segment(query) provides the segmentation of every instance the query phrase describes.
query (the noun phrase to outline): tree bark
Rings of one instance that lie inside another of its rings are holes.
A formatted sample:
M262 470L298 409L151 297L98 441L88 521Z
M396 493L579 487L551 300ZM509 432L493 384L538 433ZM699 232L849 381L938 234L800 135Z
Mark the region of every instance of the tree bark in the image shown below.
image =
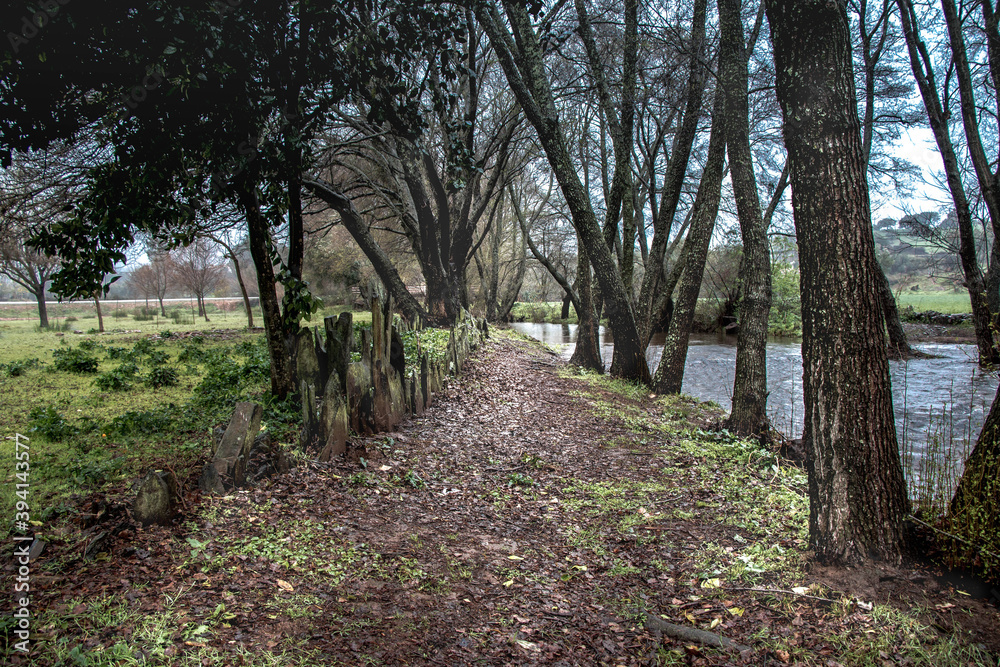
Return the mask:
M692 26L689 45L689 70L685 108L680 127L675 135L663 186L661 203L653 221L654 232L646 263L637 304L637 311L643 348L648 346L652 323L657 312L657 295L662 293L661 282L663 277L665 256L693 145L702 111L703 98L708 68L705 56L707 0L694 0ZM656 194L652 191L649 198L655 199Z
M769 246L759 200L749 137L749 121L747 63L739 0L719 0L720 26L720 82L725 92L726 143L743 245L743 258L741 264L741 293L734 391L731 414L726 423L730 431L741 436L764 435L770 428L766 412L767 391L766 368L766 348L771 297L771 271Z
M414 323L430 321L436 323L408 291L390 259L375 242L350 200L340 193L317 181L306 180L303 184L310 192L337 211L344 226L372 264L377 274L398 307L409 321ZM430 283L426 288L430 291Z
M42 286L33 292L37 302L37 307L39 318L41 328L48 328L49 324L47 312L47 306L45 298L45 293L44 286Z
M879 265L879 270L875 276L888 336L888 354L890 359L907 359L913 356L917 356L917 352L909 346L899 315L896 300L883 270Z
M965 469L951 502L947 519L951 531L968 536L969 540L986 548L992 553L992 558L986 555L987 569L1000 567L996 554L1000 549L1000 391L999 389L972 453L965 463ZM963 561L971 562L984 554L970 553Z
M653 389L658 393L675 394L681 391L691 329L701 287L709 246L717 217L725 168L726 148L726 96L719 88L713 107L713 119L708 152L695 200L693 218L678 265L683 267L677 299L670 317L661 358L653 379ZM668 280L670 292L663 291L666 296L673 292L674 282Z
M861 35L864 76L864 116L862 122L862 144L866 173L869 166L874 137L877 67L884 53L889 22L885 15L890 11L887 3L882 7L883 19L877 23L881 25L877 46L873 44L874 33L867 31L865 4L858 12L858 18ZM909 345L900 320L897 306L884 271L879 264L879 289L889 340L889 356L893 359L905 359L917 354Z
M599 332L599 325L595 313L589 263L585 251L579 243L578 237L577 278L576 289L579 296L578 323L576 346L569 363L604 374L604 364L602 359Z
M240 191L240 203L247 217L249 246L257 275L259 298L262 311L262 316L271 365L271 395L280 400L298 391L294 374L291 354L285 341L285 335L279 302L276 293L276 281L268 248L270 233L267 220L261 215L258 198L255 191L244 189Z
M103 315L98 291L95 290L93 296L95 304L98 321L98 331L102 334L104 331Z
M820 562L859 563L873 558L899 563L904 545L903 521L909 507L896 438L885 335L875 276L877 269L851 59L850 31L844 4L825 0L765 0L776 64L776 89L783 116L783 132L789 160L793 209L801 271L805 424L803 440L807 452L810 504L810 542Z
M570 157L542 57L542 51L525 7L510 0L505 0L503 4L514 33L513 39L503 26L494 5L480 2L476 7L477 17L487 33L509 84L525 115L534 127L570 210L573 223L579 233L598 282L615 344L617 365L612 367L612 374L649 385L650 375L631 304L613 255L608 248L590 202Z
M929 122L942 158L947 182L955 207L960 242L959 257L970 298L980 365L995 365L1000 362L1000 353L994 343L991 326L991 315L985 299L985 281L977 259L970 206L963 187L958 161L948 130L947 112L943 108L938 94L934 72L928 51L919 34L919 29L911 0L896 0L907 45L912 69L923 99Z

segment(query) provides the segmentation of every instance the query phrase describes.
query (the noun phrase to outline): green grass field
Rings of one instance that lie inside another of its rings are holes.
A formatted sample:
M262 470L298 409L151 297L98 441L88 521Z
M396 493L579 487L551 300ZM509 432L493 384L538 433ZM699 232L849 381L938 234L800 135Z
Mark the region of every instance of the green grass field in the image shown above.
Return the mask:
M49 315L53 330L39 330L34 307L7 306L0 324L0 413L5 417L0 428L0 509L0 537L11 531L16 499L14 481L23 481L15 464L15 435L29 437L29 504L31 520L43 522L62 511L70 511L72 497L139 480L148 470L168 466L179 472L209 450L209 430L225 423L235 401L251 398L265 403L265 421L271 421L272 436L293 444L298 427L291 425L301 416L282 404L270 404L267 394L269 366L261 332L248 332L242 311L209 310L210 321L178 322L160 317L147 321L108 315L115 309L105 307L105 334L72 332L95 330L97 322L92 304L77 303ZM76 354L91 358L97 365L95 372L76 373L56 368L57 357ZM175 376L175 384L153 387L156 372ZM313 316L311 324L322 325L322 316L339 314L343 307L331 307ZM370 312L355 313L355 321L371 322ZM68 324L68 331L54 330ZM262 324L257 312L254 324ZM26 319L8 319L19 314Z
M967 291L955 292L950 291L928 292L922 292L904 291L897 295L897 305L901 309L911 306L916 312L933 311L949 314L967 313L971 312L970 298Z

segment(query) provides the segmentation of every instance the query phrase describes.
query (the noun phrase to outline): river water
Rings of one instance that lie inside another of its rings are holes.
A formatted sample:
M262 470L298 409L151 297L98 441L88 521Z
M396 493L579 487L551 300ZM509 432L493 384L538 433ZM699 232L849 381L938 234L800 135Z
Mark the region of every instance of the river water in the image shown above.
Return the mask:
M997 378L978 367L975 345L923 344L915 347L936 357L890 363L898 435L902 450L919 459L926 453L956 450L960 461L964 461L970 442L974 444L997 389ZM775 428L790 438L801 437L803 422L801 343L790 339L773 339L767 345L767 369L769 393L767 410ZM691 338L686 362L682 391L700 399L713 401L730 409L735 370L736 340L735 336L697 335ZM577 325L522 323L513 323L512 328L551 346L566 360L572 355ZM651 372L655 370L662 352L663 334L653 338L647 352ZM602 353L605 364L610 365L613 347L602 326Z

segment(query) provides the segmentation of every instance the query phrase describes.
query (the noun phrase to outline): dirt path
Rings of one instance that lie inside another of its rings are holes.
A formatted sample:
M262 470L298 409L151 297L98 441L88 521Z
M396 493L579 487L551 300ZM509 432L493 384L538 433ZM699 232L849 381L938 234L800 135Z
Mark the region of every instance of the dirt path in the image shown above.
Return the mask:
M806 572L801 511L804 477L749 446L727 444L703 430L719 415L686 399L653 400L634 389L561 376L554 355L519 342L494 337L468 366L464 375L430 411L387 436L366 439L350 453L352 461L329 466L309 462L257 489L200 501L181 526L125 532L115 541L106 560L66 560L64 575L40 581L49 623L37 639L54 652L62 638L105 654L121 641L156 665L185 657L206 664L261 664L247 657L266 651L279 656L277 664L346 665L580 665L687 664L850 664L852 637L876 625L903 628L904 621L872 617L866 604L887 592L860 599L816 585L807 594L832 602L777 592L830 580L831 574ZM641 624L646 610L686 626L711 630L753 647L742 655L654 636ZM944 634L961 621L963 609L933 591L905 604L928 604ZM929 589L928 579L896 572L895 596ZM979 605L985 629L1000 627L995 610ZM694 436L721 445L695 445ZM989 641L976 633L965 641Z

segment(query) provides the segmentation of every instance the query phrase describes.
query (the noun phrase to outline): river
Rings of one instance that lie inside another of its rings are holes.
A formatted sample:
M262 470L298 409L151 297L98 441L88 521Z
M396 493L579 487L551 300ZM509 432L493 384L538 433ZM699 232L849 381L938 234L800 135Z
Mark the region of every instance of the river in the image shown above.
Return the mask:
M890 363L897 431L903 453L918 460L931 453L940 458L942 452L951 452L963 461L971 443L975 442L997 389L997 376L982 371L978 366L975 346L954 344L922 344L914 347L935 357ZM790 438L800 437L803 428L802 365L800 342L790 339L772 339L767 345L767 367L769 394L767 410L775 428ZM714 401L726 409L730 409L735 370L736 338L732 336L696 335L691 338L685 368L682 392L700 399ZM554 347L566 360L572 355L577 325L514 323L512 328ZM663 334L654 337L647 351L651 371L655 370L662 352ZM606 366L610 363L613 348L602 327L602 353Z

